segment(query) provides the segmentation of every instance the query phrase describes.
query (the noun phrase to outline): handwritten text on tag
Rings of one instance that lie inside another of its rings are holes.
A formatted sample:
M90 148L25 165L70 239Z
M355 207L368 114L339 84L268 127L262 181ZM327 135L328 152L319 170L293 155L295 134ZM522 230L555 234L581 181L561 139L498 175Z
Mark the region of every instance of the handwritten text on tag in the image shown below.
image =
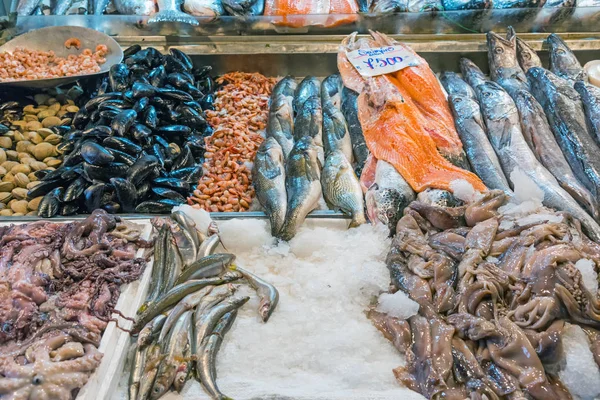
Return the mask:
M386 47L354 50L347 53L348 58L357 70L362 76L371 77L398 71L407 67L419 65L420 63L413 53L401 46L388 46Z

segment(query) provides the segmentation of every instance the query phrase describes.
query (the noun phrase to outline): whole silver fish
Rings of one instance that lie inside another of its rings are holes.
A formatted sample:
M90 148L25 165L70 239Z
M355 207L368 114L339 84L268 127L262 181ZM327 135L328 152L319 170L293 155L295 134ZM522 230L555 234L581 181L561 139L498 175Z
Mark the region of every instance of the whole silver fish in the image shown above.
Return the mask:
M262 15L264 10L264 0L223 0L222 3L225 10L229 15L238 16Z
M237 309L223 315L216 325L213 331L207 339L200 352L198 361L196 363L196 368L197 378L206 392L210 395L212 399L227 400L232 399L222 394L216 383L217 376L216 367L216 357L222 342L225 335L230 329L237 315Z
M385 14L397 13L404 12L408 12L409 0L374 0L370 8L370 13Z
M281 146L273 137L268 137L261 145L256 154L252 174L252 183L255 189L257 198L264 209L269 218L271 226L271 234L275 237L282 228L285 221L287 206L287 197L285 183L285 174L284 155Z
M141 380L143 376L144 368L146 360L146 357L149 347L141 348L138 346L134 353L134 358L132 362L132 365L129 382L129 399L137 399L140 387Z
M517 52L516 35L510 29L506 39L491 31L487 33L488 55L491 78L506 90L511 95L518 90L528 90L529 86L526 77L517 60Z
M173 383L176 375L179 364L184 357L185 350L189 345L189 332L191 328L193 314L190 310L182 314L173 327L167 342L160 343L163 352L166 356L159 366L156 379L152 388L151 397L152 400L158 399L167 392Z
M287 203L286 219L282 228L278 235L282 240L289 240L294 237L298 229L303 223L307 215L317 207L319 199L321 198L322 192L320 180L320 168L318 158L318 149L314 141L311 137L302 137L295 145L289 157L286 161L286 181Z
M17 8L17 16L28 16L32 14L37 7L41 4L41 0L20 0L18 5Z
M51 11L52 16L53 15L65 15L67 12L71 7L73 3L73 0L57 0L54 5Z
M545 43L549 46L550 60L550 70L555 74L562 78L569 80L573 83L578 80L588 81L587 74L579 62L579 61L564 41L557 34L552 34L548 36Z
M215 18L225 14L225 10L221 1L211 0L183 0L183 10L187 13L194 16L209 17Z
M140 400L146 400L150 398L152 390L158 370L160 364L165 357L161 354L161 347L157 344L153 344L148 347L146 354L142 377L140 381L139 391L137 399Z
M186 269L176 280L175 284L178 285L189 280L214 277L223 273L229 265L235 261L235 255L226 253L220 253L218 254L213 254L202 258L198 260Z
M596 143L600 145L600 88L582 81L577 81L574 85L575 90L579 93L583 104L589 130L596 141Z
M448 100L454 117L456 128L470 163L474 171L482 180L488 188L502 190L507 193L511 192L510 187L501 167L500 163L494 150L487 137L486 128L481 115L481 110L474 91L469 85L456 74L452 72L443 72L440 79L449 96Z
M183 268L193 263L197 258L198 248L192 237L190 232L187 231L185 226L182 225L173 218L159 218L154 221L154 226L165 224L169 228L171 236L171 240L173 240L181 258L183 263Z
M533 67L529 70L527 75L531 83L532 93L544 109L555 138L568 162L579 181L598 199L600 195L600 149L590 134L587 129L584 109L579 95L570 82L557 76L551 72L542 68Z
M343 86L343 82L339 73L331 75L324 79L321 85L321 95L322 103L331 102L337 109L341 109L341 94Z
M148 20L148 24L160 22L178 22L193 25L199 25L197 19L181 11L181 0L157 0L158 9L158 13ZM191 13L190 7L186 7L186 11Z
M287 75L275 85L271 94L268 121L266 131L266 136L275 138L283 150L284 158L286 158L293 147L294 141L293 133L294 127L294 116L293 105L294 95L297 85L293 77Z
M168 228L166 226L162 226L159 230L157 237L155 238L154 259L152 269L150 285L146 302L152 302L158 298L164 291L163 282L164 282L163 275L163 271L165 267L166 257L166 252Z
M533 67L542 67L541 61L535 50L528 45L525 41L517 37L516 39L517 49L517 56L519 64L523 71L526 72Z
M203 258L213 254L216 250L218 246L221 242L218 226L214 220L209 225L207 235L208 235L203 241L198 252L198 257Z
M352 146L352 150L355 164L356 165L355 170L357 177L361 174L369 153L358 117L358 109L357 102L358 94L350 89L345 87L342 89L341 100L341 109L347 124Z
M169 313L168 318L164 322L158 338L158 342L161 343L165 340L171 329L180 318L184 312L191 310L197 306L205 296L209 294L213 290L214 286L208 286L196 292L190 294L183 298Z
M339 109L335 107L332 101L323 103L323 136L325 156L332 152L338 151L342 152L348 161L351 162L353 157L352 145L345 118Z
M167 234L167 246L165 266L163 272L164 290L167 291L171 289L174 285L177 278L182 272L183 268L183 262L180 254L179 249L176 244L175 239L170 230L169 230Z
M258 312L263 322L267 322L278 304L279 298L279 291L271 284L254 274L238 266L236 266L231 268L241 273L248 282L254 289L260 298Z
M592 239L597 240L600 236L600 227L558 183L549 171L537 160L525 141L520 126L519 114L514 102L507 92L495 82L487 82L480 85L476 89L488 131L490 141L496 152L505 174L511 179L511 172L519 170L530 178L544 193L543 205L570 213L573 217L579 219Z
M554 176L560 185L564 189L587 210L590 215L596 219L600 218L598 207L598 202L590 192L576 178L553 135L542 107L535 99L532 94L526 91L518 91L514 98L521 120L521 125L525 140L538 159Z
M322 131L323 125L323 111L320 96L311 96L303 102L294 120L294 138L296 142L305 137L309 137L313 139L316 146L323 147L323 135Z
M485 75L481 70L474 62L467 58L461 58L459 63L463 79L475 90L476 90L479 85L489 81Z
M152 342L154 335L158 334L161 330L163 326L167 319L167 316L164 314L158 314L155 318L148 322L140 332L138 336L137 342L138 350L147 346Z
M339 209L346 214L352 217L350 227L356 227L367 222L364 213L364 202L363 195L360 183L354 172L350 163L344 154L339 149L332 152L328 153L323 170L321 174L321 181L323 193L326 201L334 208Z
M296 88L294 95L293 104L293 108L294 112L299 113L301 108L308 99L315 96L321 99L321 85L319 79L313 76L306 76Z
M114 4L116 9L119 14L124 15L153 15L156 11L156 2L153 0L114 0ZM107 0L99 0L97 4L98 10L99 12L102 8L103 4L102 3Z
M196 257L195 262L198 258L197 251L201 244L201 240L199 234L199 232L194 221L188 216L183 212L178 210L172 213L171 216L182 228L184 233L189 239L193 244L196 250Z

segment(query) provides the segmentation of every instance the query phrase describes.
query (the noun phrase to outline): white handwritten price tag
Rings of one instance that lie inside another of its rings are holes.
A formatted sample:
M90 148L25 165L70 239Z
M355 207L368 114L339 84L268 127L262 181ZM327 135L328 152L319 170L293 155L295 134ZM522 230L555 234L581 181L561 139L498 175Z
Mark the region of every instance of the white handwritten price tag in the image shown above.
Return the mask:
M354 50L347 53L348 58L357 70L362 76L371 77L398 71L407 67L420 65L420 63L413 53L401 46L388 46L388 47Z

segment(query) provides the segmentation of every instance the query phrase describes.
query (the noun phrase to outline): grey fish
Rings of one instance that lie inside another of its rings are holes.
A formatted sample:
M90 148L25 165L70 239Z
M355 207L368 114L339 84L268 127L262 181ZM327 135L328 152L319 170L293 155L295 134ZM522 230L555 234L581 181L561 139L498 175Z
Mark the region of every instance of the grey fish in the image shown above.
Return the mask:
M350 89L345 87L342 89L341 102L341 109L346 120L351 141L353 154L355 165L355 172L358 177L361 173L369 153L358 117L358 109L357 102L358 94Z
M216 383L217 376L216 365L216 357L222 342L225 335L230 329L237 315L237 309L223 315L206 341L201 350L199 355L199 359L196 364L197 377L204 389L213 399L226 400L232 400L221 393Z
M287 76L279 81L274 87L271 95L268 122L266 130L266 136L275 138L281 147L286 159L293 146L294 142L293 129L294 131L294 116L293 105L294 93L297 86L293 77Z
M167 233L167 241L165 266L163 270L164 291L168 291L173 287L178 276L182 273L183 267L183 262L178 248L176 244L175 239L170 230Z
M166 260L166 252L168 227L162 226L159 231L157 237L155 238L154 259L151 276L150 286L148 291L148 295L145 303L152 302L160 296L164 292L163 281L163 271Z
M198 260L198 249L201 245L201 241L199 236L199 232L194 221L184 213L180 211L176 211L171 214L171 218L177 222L181 228L184 234L188 239L192 243L195 250L195 257L194 261ZM191 264L186 264L186 267L190 265Z
M215 234L210 235L203 241L199 250L199 257L203 258L213 254L218 246L221 242L219 234L215 232Z
M217 18L225 13L222 2L217 0L183 0L183 8L184 12L194 16L207 17Z
M364 13L368 13L373 0L358 0L358 2L359 12Z
M549 71L542 68L534 67L529 70L527 75L531 83L532 93L544 109L555 138L568 162L579 181L591 192L596 199L600 197L600 149L597 145L587 129L585 115L579 94L568 81L560 78Z
M175 306L169 313L164 323L157 340L160 344L165 340L171 329L179 319L184 312L191 310L199 304L203 298L213 291L214 286L208 286L196 292L190 294L185 297L179 302Z
M312 96L304 101L297 114L294 121L294 139L297 141L304 137L308 137L313 138L316 146L323 147L322 129L323 127L323 116L321 100L320 96Z
M177 22L184 23L192 25L199 25L197 19L181 11L181 0L157 0L158 9L158 13L148 20L149 24L153 23L162 22Z
M286 179L287 207L285 223L278 235L282 240L289 240L294 237L298 229L303 223L307 214L315 209L321 196L322 192L320 181L320 168L318 158L318 148L311 137L302 137L295 145L289 157L286 161Z
M327 157L330 152L341 151L350 163L353 156L352 145L346 122L344 117L340 110L334 106L333 102L329 101L323 104L323 134L324 150Z
M138 336L137 343L138 349L143 348L147 346L152 342L154 335L158 334L161 330L168 317L164 314L160 314L146 324L140 332Z
M146 400L150 398L151 393L160 364L165 357L161 353L161 347L157 344L153 344L149 346L146 352L142 378L141 377L138 395L138 400Z
M273 137L268 137L261 145L256 154L252 174L253 178L252 182L255 189L257 198L264 209L270 220L271 226L271 234L275 237L284 225L287 206L287 197L285 183L285 169L283 152L281 147Z
M313 76L306 76L297 87L294 94L293 104L293 108L294 112L299 113L305 101L314 96L321 98L321 85L319 79Z
M324 79L321 85L321 98L323 104L330 101L339 110L341 106L341 93L343 86L343 82L339 73L331 75Z
M93 3L93 14L96 15L101 15L105 12L110 0L94 0Z
M153 15L156 11L156 4L154 0L114 0L113 2L115 7L117 11L120 15ZM98 8L101 10L102 4L98 4ZM106 1L104 0L98 0L101 1Z
M260 298L258 312L263 322L267 322L278 304L279 298L279 291L271 284L254 274L238 266L230 268L241 273Z
M562 78L567 79L573 82L579 80L587 81L588 79L587 74L576 57L564 41L557 34L550 34L545 42L549 46L550 60L550 70L555 74Z
M467 58L461 58L459 63L462 75L464 80L475 90L479 85L489 81L485 75L481 70L474 62Z
M527 79L517 60L516 45L516 35L510 29L506 39L491 31L487 33L488 55L491 79L498 83L511 95L519 89L529 90Z
M371 6L370 11L371 13L375 13L388 14L393 13L408 12L409 0L374 0Z
M519 64L523 71L526 72L533 67L542 67L541 61L535 50L528 45L525 41L517 37L516 39L517 51L517 56Z
M178 285L188 280L196 279L200 279L212 277L219 275L224 272L227 267L235 260L235 255L226 253L218 253L209 255L198 260L183 271L174 284Z
M20 0L18 5L17 8L17 16L28 16L32 14L37 7L41 4L41 0Z
M53 15L65 15L67 12L71 7L73 3L73 0L57 0L54 5L51 11L52 16Z
M532 94L526 91L518 91L515 95L514 99L521 119L521 125L525 140L540 162L554 175L561 187L565 190L587 210L590 215L596 219L600 218L597 201L594 197L577 179L554 137L551 130L542 107L535 99Z
M141 348L138 346L135 351L130 374L129 385L129 399L137 399L139 391L140 385L144 370L144 367L146 359L146 355L148 351L148 347L144 348Z
M327 154L324 167L321 176L322 189L326 201L334 208L339 209L346 214L351 216L352 219L349 227L356 227L367 222L364 213L364 204L363 195L360 183L354 172L350 163L344 154L340 150L336 150Z
M577 81L574 85L575 90L580 94L583 105L587 121L587 125L589 130L596 141L596 143L600 145L600 88L582 81Z
M558 183L552 174L538 161L526 142L521 131L519 114L514 102L507 92L494 82L487 82L480 85L476 89L488 131L490 141L495 150L504 171L514 185L511 174L519 170L530 178L544 193L543 204L549 207L568 212L575 218L580 220L593 240L600 238L600 227Z
M265 4L264 0L222 0L222 4L225 10L229 15L236 16L249 16L253 15L255 16L263 14Z
M486 128L481 115L480 107L473 89L454 72L444 72L441 76L441 81L449 95L449 104L454 117L456 128L470 163L474 171L482 180L488 188L502 190L507 193L511 192L510 187L501 167L500 163L494 150L487 137Z
M199 245L195 242L191 232L187 231L185 227L172 218L162 218L162 222L156 222L159 223L165 223L169 227L171 235L183 263L183 268L184 268L196 261L198 249Z

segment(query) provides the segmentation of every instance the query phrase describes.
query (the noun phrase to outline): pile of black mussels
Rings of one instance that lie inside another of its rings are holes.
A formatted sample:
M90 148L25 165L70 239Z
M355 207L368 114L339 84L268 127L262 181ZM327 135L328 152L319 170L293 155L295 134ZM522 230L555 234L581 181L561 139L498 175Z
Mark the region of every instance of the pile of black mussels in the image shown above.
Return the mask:
M213 133L202 111L213 107L215 83L210 74L211 66L195 68L189 56L173 48L168 56L153 48L141 49L139 44L126 49L124 61L111 67L109 74L101 83L96 95L82 105L74 117L71 130L59 146L64 155L63 166L41 177L42 182L28 192L29 199L44 195L37 214L42 217L88 213L100 207L111 213L127 212L156 213L168 212L173 206L183 203L201 175L204 150L204 137Z

